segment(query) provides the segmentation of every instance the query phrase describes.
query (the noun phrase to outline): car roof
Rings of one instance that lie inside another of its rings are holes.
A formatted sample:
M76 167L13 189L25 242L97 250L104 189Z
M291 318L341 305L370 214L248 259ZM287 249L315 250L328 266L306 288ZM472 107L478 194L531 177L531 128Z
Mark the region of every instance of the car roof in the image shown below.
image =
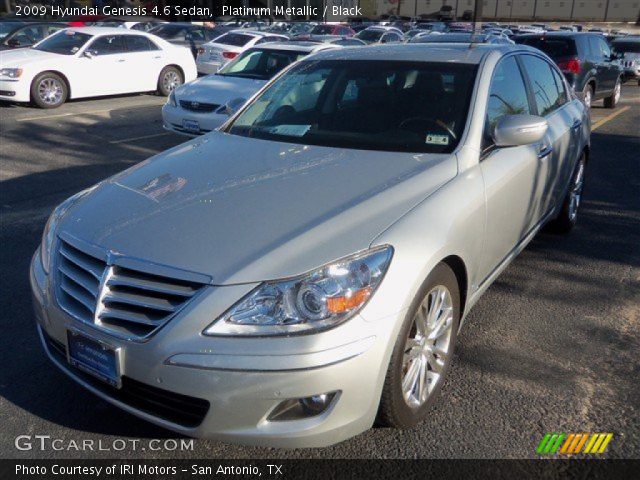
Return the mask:
M286 37L285 35L279 34L276 32L262 31L258 30L246 29L234 29L225 33L243 34L250 35L258 37L279 35L280 36Z
M447 62L473 64L478 64L489 53L496 51L503 53L515 51L539 51L523 45L499 44L440 43L416 43L412 44L378 45L365 48L343 49L320 52L313 58L327 60L385 60L423 62Z
M117 27L107 27L86 26L82 27L74 27L68 28L65 30L92 35L107 35L111 34L136 35L147 35L146 32L136 30L132 31L131 30Z
M518 35L518 38L525 38L548 37L552 38L557 37L561 37L565 38L570 37L586 37L590 36L599 38L603 36L602 35L592 32L563 31L553 31L549 32L529 33Z
M310 53L319 49L335 49L336 47L324 43L300 41L287 41L283 42L274 42L261 44L252 48L256 48L273 50L296 51L306 53Z

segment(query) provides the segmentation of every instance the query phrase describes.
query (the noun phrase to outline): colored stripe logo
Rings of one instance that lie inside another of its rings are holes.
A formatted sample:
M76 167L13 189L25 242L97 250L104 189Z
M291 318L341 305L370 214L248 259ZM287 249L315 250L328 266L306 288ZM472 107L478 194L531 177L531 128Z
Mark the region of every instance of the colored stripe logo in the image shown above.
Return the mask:
M612 433L548 433L542 438L535 452L539 455L572 454L601 454L605 452L608 445L613 437Z

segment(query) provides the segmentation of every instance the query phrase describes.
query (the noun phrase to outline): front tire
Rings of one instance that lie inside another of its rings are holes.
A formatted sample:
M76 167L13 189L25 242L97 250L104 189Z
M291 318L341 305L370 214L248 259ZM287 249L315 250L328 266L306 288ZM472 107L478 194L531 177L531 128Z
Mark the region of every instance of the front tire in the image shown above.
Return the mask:
M59 107L65 102L68 96L68 88L64 79L60 76L51 72L45 72L35 77L31 85L31 101L37 106L44 109L50 109Z
M167 96L176 88L184 83L184 79L179 69L175 67L171 66L166 66L161 72L158 79L157 92L162 96Z
M604 107L611 109L615 108L619 102L621 95L621 81L619 77L615 84L614 90L611 96L604 98Z
M460 316L460 294L457 279L451 268L443 263L439 263L426 279L409 311L396 341L384 383L378 415L378 419L381 424L397 428L406 428L414 426L425 419L430 408L436 400L450 366L453 356Z
M586 166L586 158L584 153L577 164L573 173L569 189L563 201L560 213L557 218L550 222L549 226L551 231L555 233L566 234L572 230L577 222L578 213L582 198L584 187L584 177Z

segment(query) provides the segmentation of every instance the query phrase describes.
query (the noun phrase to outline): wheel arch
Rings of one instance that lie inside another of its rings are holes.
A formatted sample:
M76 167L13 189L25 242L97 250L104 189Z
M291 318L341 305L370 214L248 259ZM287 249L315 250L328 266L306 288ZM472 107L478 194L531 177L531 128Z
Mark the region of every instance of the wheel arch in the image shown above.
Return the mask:
M457 255L449 255L441 260L439 263L444 263L453 271L456 277L458 284L460 295L460 315L462 319L465 313L467 296L468 282L468 277L466 265L461 257Z
M170 67L174 67L175 68L179 71L182 76L183 81L186 81L185 73L183 68L179 65L175 63L173 63L165 65L161 71L161 72L165 69Z
M33 78L31 84L32 85L38 77L44 74L48 73L52 73L58 75L64 81L67 88L67 99L72 99L72 92L71 85L69 80L65 74L57 70L53 69L48 69L50 70L45 70L36 74Z

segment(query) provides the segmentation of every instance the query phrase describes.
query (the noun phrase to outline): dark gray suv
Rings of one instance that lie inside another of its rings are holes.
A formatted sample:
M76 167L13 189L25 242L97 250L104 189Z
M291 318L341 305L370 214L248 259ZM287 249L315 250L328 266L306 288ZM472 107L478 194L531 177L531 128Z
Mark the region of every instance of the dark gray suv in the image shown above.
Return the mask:
M539 49L552 58L563 72L576 93L582 98L587 106L591 106L592 101L604 99L604 106L608 108L615 108L620 98L623 71L616 56L611 50L603 36L595 33L547 32L548 33L522 35L514 38L514 42L528 45Z

